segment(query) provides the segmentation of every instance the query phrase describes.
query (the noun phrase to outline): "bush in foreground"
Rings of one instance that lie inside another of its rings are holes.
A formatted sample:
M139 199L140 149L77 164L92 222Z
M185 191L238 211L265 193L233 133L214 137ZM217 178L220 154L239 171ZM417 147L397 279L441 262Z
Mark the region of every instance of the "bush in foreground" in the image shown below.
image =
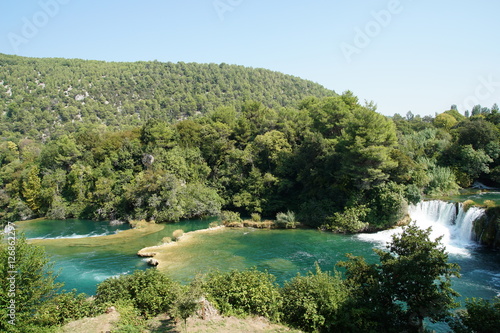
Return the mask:
M212 301L221 312L227 315L234 315L238 316L253 315L263 316L275 321L278 321L280 317L280 310L283 300L278 287L275 283L275 277L270 274L253 269L241 271L234 270L227 273L215 272L209 273L204 280L203 287L210 301Z
M347 290L343 283L342 278L338 275L333 276L326 272L322 272L317 264L315 274L310 272L307 276L297 276L285 284L281 291L283 299L283 312L284 322L308 332L323 330L327 331L333 326L337 319L338 312L348 295Z
M155 269L149 269L144 271L139 270L130 275L125 275L108 279L99 284L97 289L96 298L97 304L114 303L120 301L130 301L141 314L147 318L149 318L165 312L169 312L178 296L180 287L179 284L173 281L168 277Z
M496 297L493 301L473 298L466 301L466 310L459 310L448 322L453 331L457 333L467 333L471 332L482 333L492 333L497 332L500 327L500 297Z

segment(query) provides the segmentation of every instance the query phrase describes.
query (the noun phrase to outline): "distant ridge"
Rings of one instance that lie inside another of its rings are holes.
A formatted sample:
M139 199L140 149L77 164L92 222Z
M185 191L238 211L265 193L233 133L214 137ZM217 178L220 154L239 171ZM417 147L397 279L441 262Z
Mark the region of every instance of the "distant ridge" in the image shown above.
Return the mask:
M229 106L238 109L247 101L257 101L270 108L292 107L307 96L323 97L335 95L335 92L311 81L269 70L228 64L166 63L156 61L142 62L109 62L88 60L53 58L31 58L0 54L0 134L4 137L16 134L33 137L50 136L60 127L81 122L102 123L112 127L139 126L149 119L154 118L172 121L205 113L222 106Z

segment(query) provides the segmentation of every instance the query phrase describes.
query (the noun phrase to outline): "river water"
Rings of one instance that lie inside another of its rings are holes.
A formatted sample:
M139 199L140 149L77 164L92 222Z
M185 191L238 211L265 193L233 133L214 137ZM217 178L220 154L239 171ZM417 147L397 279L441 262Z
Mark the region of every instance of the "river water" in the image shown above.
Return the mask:
M378 258L371 249L375 247L383 248L398 229L371 234L349 235L340 235L312 230L263 230L243 228L239 229L223 229L206 233L197 233L168 249L168 262L160 269L181 283L188 283L197 273L204 273L212 269L224 271L254 267L260 270L266 270L276 276L278 284L290 279L298 273L305 274L309 271L314 271L314 266L317 262L323 270L333 270L337 262L346 259L345 253L363 256L370 262L376 262ZM186 232L207 228L211 220L192 220L164 226L161 231L111 244L105 242L84 246L76 246L70 242L78 237L112 234L125 227L108 228L95 222L74 220L64 228L60 221L36 222L21 228L26 231L28 238L59 238L56 245L45 245L46 250L55 262L55 268L61 270L59 280L64 282L67 290L75 289L88 294L94 294L97 284L112 276L130 273L137 269L146 269L147 265L143 259L136 256L136 252L143 247L160 244L163 237L171 236L174 230L182 229ZM453 279L453 288L462 295L460 300L470 297L492 298L500 294L500 253L477 246L471 240L472 221L484 212L480 209L472 206L467 212L451 203L440 201L426 201L410 207L410 216L422 228L432 227L434 237L442 236L451 261L461 265L461 278Z

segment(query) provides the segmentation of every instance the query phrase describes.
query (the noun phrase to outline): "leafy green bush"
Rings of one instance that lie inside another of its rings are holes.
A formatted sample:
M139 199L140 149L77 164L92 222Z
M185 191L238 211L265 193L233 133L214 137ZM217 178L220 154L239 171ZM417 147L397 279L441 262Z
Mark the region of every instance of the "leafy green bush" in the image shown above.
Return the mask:
M283 312L284 322L308 332L319 331L329 331L330 327L335 323L339 310L346 299L348 294L347 289L344 285L342 279L338 274L333 276L326 272L322 272L318 265L316 267L316 273L310 273L306 276L297 276L285 284L281 291L283 299Z
M4 281L0 290L0 332L30 332L36 329L38 325L33 315L42 308L45 303L57 295L57 292L62 285L55 282L56 275L53 271L53 264L49 262L49 259L43 247L29 244L23 234L16 234L16 239L8 233L0 232L0 280ZM11 254L15 249L15 264L16 274L12 274L9 262ZM7 307L11 305L11 299L15 299L15 319L10 314L10 309ZM15 278L15 292L13 295L11 282L13 277Z
M420 202L422 198L421 192L417 185L413 184L409 184L411 185L406 186L404 194L404 196L408 202L408 203L412 204L416 204Z
M254 222L260 222L261 220L261 215L258 213L252 213L251 216L251 220Z
M277 285L275 283L275 277L271 274L258 271L255 269L240 271L234 270L228 273L214 272L208 274L203 283L203 288L207 294L207 296L221 312L227 315L234 315L238 316L251 315L263 316L273 320L278 321L280 317L280 309L283 301Z
M175 302L172 310L172 314L175 318L183 320L186 331L187 331L187 319L192 315L199 309L200 305L200 300L203 295L203 282L201 278L197 276L190 284L189 286L182 286L182 290L179 297L177 298Z
M296 219L295 213L291 211L287 211L287 213L283 213L281 212L276 214L276 223L278 227L283 228L289 229L292 228L296 228L296 227L299 223Z
M66 322L79 319L86 317L92 317L104 312L104 306L97 306L94 301L87 298L88 296L82 293L77 295L75 289L73 291L56 295L56 296L43 304L34 315L35 321L39 326L52 326L65 324Z
M328 223L323 227L334 232L345 233L353 233L360 232L370 225L362 220L367 216L368 210L365 206L356 206L354 207L347 208L341 213L337 212L331 217L327 219Z
M457 185L456 178L454 174L450 168L446 167L434 167L429 170L428 174L430 179L429 183L425 191L426 194L433 196L439 195L454 194L458 192L459 186Z
M149 269L144 271L136 270L133 274L110 278L99 284L97 288L96 299L96 304L110 303L114 303L121 300L131 301L135 308L139 310L141 314L148 318L170 310L179 293L179 284L173 281L168 277L155 269Z
M240 216L240 213L236 212L230 211L225 210L220 213L220 218L223 223L239 222L243 221L242 220Z
M408 212L408 205L404 195L406 189L403 185L397 184L394 182L389 182L372 187L369 192L367 201L370 203L366 206L370 208L367 215L366 220L371 226L380 229L384 229L389 228L397 224Z
M500 326L500 298L498 297L491 301L483 299L478 299L474 298L466 300L466 310L459 310L453 317L448 320L448 322L453 331L457 333L467 333L471 332L482 333L490 333L497 332Z

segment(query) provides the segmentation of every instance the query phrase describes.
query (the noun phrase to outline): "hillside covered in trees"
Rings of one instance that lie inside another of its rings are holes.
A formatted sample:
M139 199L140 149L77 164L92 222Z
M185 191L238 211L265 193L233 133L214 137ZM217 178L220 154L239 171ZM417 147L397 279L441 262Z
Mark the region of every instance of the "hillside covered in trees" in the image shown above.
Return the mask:
M166 121L172 121L212 111L221 106L230 106L239 110L243 102L251 100L272 108L294 106L303 98L309 96L325 97L336 95L332 91L310 81L268 70L248 68L241 66L221 64L171 63L151 62L117 63L71 59L50 59L28 58L0 54L0 108L3 112L0 120L2 136L20 134L34 138L43 138L66 131L74 131L71 124L82 121L115 127L138 126L153 118Z
M377 112L374 103L361 104L351 91L338 95L310 82L265 70L244 68L238 66L158 63L109 63L92 61L53 59L34 59L1 55L0 79L5 91L0 88L2 110L0 152L0 217L3 222L46 216L53 219L78 218L105 220L145 219L160 222L174 222L180 219L216 215L222 210L273 217L279 212L294 211L300 220L310 226L341 232L383 229L394 225L405 215L408 204L418 202L422 196L452 195L461 187L469 187L476 179L493 186L500 183L500 149L499 134L500 114L496 105L491 108L475 107L467 117L453 108L434 117L404 116L385 117Z

